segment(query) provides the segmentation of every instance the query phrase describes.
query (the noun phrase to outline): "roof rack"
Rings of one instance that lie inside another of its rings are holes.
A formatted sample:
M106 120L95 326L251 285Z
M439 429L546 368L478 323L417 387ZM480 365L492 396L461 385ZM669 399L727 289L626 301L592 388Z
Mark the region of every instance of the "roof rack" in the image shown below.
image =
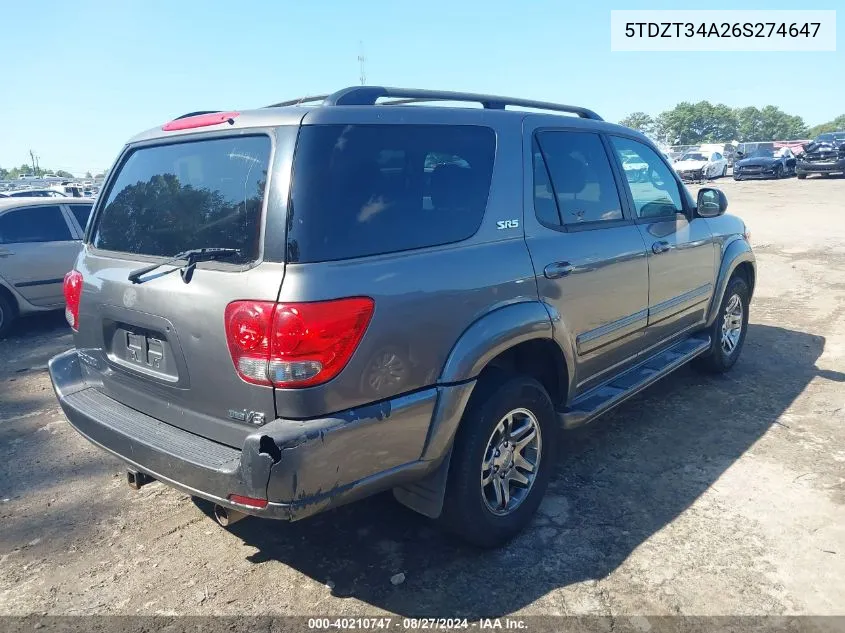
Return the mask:
M601 121L601 117L593 111L583 107L485 94L372 86L355 86L340 90L326 97L323 101L323 106L374 105L379 98L394 98L395 100L384 105L400 105L406 103L429 101L456 101L480 103L485 109L496 109L503 110L507 106L514 106L571 113L583 118Z
M317 95L313 96L305 96L295 99L271 104L264 107L277 107L294 106L317 101L323 101L330 95Z

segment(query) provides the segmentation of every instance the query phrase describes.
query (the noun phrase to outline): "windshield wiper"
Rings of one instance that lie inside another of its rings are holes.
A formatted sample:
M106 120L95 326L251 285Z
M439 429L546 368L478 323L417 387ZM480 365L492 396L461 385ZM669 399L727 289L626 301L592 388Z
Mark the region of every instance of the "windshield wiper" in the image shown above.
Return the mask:
M197 263L231 257L240 253L240 249L215 247L208 247L183 251L163 262L136 269L129 273L128 280L134 284L144 283L141 277L163 266L185 260L186 265L166 271L163 275L179 270L184 283L189 283Z

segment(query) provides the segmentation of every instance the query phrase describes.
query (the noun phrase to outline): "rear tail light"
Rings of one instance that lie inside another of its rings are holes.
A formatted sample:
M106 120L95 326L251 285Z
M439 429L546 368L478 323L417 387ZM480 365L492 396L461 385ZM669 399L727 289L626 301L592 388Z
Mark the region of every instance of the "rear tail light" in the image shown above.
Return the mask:
M371 298L358 297L310 303L278 303L259 301L237 301L226 306L225 317L227 342L237 372L242 379L250 383L292 388L312 386L324 383L332 379L345 367L366 331L374 309L374 302Z
M79 327L79 308L81 297L83 281L82 274L76 270L72 270L65 275L63 285L63 291L66 303L65 316L68 323L74 331L78 331Z

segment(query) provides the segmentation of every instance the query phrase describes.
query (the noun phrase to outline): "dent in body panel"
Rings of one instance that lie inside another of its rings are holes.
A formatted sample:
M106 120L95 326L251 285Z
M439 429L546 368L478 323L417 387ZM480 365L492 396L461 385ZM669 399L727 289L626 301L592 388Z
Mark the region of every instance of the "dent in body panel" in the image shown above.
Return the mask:
M267 498L272 502L286 503L322 496L376 474L418 461L425 443L437 397L436 389L429 389L388 401L370 405L317 420L303 421L278 419L266 425L249 440L260 449L261 437L269 437L279 450L278 459L272 467L267 485Z

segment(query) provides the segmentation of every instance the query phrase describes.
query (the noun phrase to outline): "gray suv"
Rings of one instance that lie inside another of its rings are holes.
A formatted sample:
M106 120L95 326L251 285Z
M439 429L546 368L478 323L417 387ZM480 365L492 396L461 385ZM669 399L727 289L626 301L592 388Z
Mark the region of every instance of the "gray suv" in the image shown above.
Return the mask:
M362 86L251 111L191 113L131 139L119 157L92 212L78 260L65 281L67 312L77 347L49 362L53 385L68 420L82 435L127 463L129 484L136 488L155 479L215 504L215 514L223 526L249 515L293 521L390 488L401 503L440 522L474 544L490 548L506 542L531 520L554 469L561 428L583 425L688 361L714 373L729 370L742 350L756 273L743 221L724 213L727 203L721 191L703 187L694 201L659 151L638 132L606 122L586 108L486 95ZM633 156L648 167L629 183L621 158ZM431 107L432 101L473 102L484 107Z

